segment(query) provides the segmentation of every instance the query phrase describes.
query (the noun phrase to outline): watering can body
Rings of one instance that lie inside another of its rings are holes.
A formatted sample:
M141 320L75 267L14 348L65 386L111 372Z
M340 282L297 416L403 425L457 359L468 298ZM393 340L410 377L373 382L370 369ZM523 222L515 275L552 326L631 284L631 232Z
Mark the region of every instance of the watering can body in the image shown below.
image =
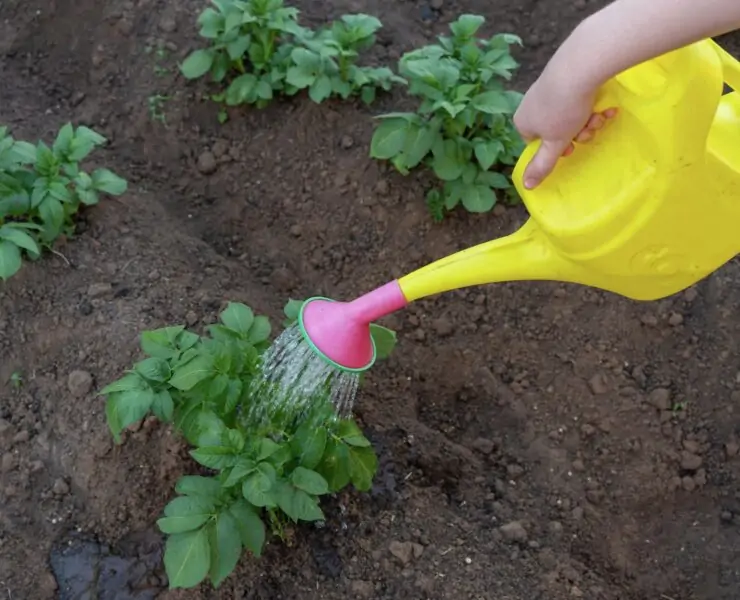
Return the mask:
M458 252L400 278L397 282L407 301L458 288L504 281L541 280L569 282L595 287L638 300L653 300L671 295L696 283L740 253L740 91L724 94L725 81L736 90L740 90L740 64L711 40L703 40L629 69L608 82L599 93L596 110L618 107L618 116L587 145L578 145L571 156L561 159L552 174L535 190L526 190L521 182L524 169L536 151L538 143L529 144L514 169L513 180L531 217L528 222L514 234Z

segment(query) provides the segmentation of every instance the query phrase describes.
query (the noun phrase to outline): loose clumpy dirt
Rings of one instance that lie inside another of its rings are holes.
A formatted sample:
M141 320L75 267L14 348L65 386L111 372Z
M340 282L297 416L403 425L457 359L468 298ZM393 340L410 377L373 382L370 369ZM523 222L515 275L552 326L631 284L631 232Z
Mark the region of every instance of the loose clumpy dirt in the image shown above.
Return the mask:
M1 0L0 10L0 119L21 139L50 138L65 121L93 126L112 141L93 158L129 179L130 191L119 200L108 200L84 216L79 236L0 287L0 596L9 600L194 598L295 599L379 598L534 600L728 600L740 597L740 265L736 260L694 288L664 301L642 305L589 289L548 283L510 284L467 290L420 302L389 320L401 339L394 358L371 373L358 401L357 414L381 455L381 467L372 494L344 493L329 502L326 528L302 527L289 546L273 542L259 561L245 557L222 588L168 592L160 561L161 541L154 525L179 475L193 467L184 446L165 428L149 422L114 448L95 391L122 373L136 356L140 330L180 322L197 329L214 320L226 300L243 301L278 320L286 298L323 294L344 300L455 250L512 231L526 219L524 209L514 207L483 216L458 214L434 226L422 202L425 179L403 178L367 158L373 114L404 103L396 94L370 109L349 103L314 105L301 97L260 111L235 111L225 126L217 124L217 106L202 100L205 88L177 77L176 62L198 44L194 20L203 4L195 1ZM513 31L525 38L517 87L524 90L568 31L602 1L400 0L297 1L311 25L353 10L376 14L384 24L375 58L387 62L430 39L463 11L486 15L489 31ZM6 384L14 371L24 374L20 389ZM737 55L738 39L722 40Z

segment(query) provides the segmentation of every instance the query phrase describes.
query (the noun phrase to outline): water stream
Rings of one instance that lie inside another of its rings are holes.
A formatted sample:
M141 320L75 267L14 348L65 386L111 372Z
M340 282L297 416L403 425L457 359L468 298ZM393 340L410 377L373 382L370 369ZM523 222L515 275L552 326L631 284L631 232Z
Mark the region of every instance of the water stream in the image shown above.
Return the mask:
M276 422L285 424L310 418L317 406L324 406L329 399L340 419L351 415L359 384L359 374L345 371L331 365L314 351L304 339L298 325L293 325L285 330L274 342L264 355L261 373L253 382L250 394L252 401L246 417L251 424L258 426Z

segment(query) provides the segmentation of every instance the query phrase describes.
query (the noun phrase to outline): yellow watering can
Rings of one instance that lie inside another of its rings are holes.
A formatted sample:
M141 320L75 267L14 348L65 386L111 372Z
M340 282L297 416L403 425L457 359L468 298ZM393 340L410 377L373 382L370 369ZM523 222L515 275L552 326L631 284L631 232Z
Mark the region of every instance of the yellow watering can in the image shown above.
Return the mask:
M530 143L514 169L513 180L531 216L523 227L511 235L472 247L437 261L350 302L336 302L323 297L306 300L298 322L305 339L319 355L344 371L362 371L373 365L376 353L368 324L423 297L465 287L506 281L546 280L576 283L609 291L637 300L654 300L677 293L700 280L740 253L740 64L712 40L703 40L629 69L608 82L599 93L596 111L617 107L620 113L594 140L560 161L553 173L533 191L522 186L522 173L538 147ZM736 91L723 95L725 81Z

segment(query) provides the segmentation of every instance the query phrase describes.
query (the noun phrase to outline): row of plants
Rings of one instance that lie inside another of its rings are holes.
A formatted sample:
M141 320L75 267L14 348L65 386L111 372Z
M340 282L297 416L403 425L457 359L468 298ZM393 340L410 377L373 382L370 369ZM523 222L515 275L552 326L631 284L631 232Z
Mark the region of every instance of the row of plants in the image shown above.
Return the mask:
M382 24L376 17L365 14L347 14L315 31L299 24L297 8L285 6L282 0L211 0L212 4L199 15L200 35L210 44L191 53L181 65L181 73L190 80L209 75L212 81L223 86L212 98L230 107L246 104L263 108L279 95L292 96L306 89L310 99L318 104L330 98L347 99L357 95L370 105L379 91L390 91L393 85L401 85L419 102L415 111L378 115L369 156L389 162L404 176L419 166L429 168L441 183L427 192L426 203L435 221L460 205L472 213L489 212L500 199L512 202L518 199L510 179L511 169L525 146L511 121L522 95L505 87L518 65L511 54L511 46L522 42L516 35L500 34L481 39L477 34L486 21L482 16L465 14L450 24L450 36L440 36L436 43L409 52L400 57L397 75L391 68L360 66L361 54L371 49ZM227 113L222 108L219 119L225 122Z
M313 398L309 414L289 419L267 412L267 419L257 423L247 417L250 406L270 400L256 396L252 383L260 374L261 358L270 344L271 324L265 316L255 315L251 308L241 303L229 303L216 324L209 326L205 335L199 335L178 325L141 333L141 348L145 356L122 377L102 389L99 394L106 397L106 421L117 443L126 427L151 415L172 426L191 445L190 455L199 467L199 473L182 476L175 486L176 496L167 504L157 526L167 537L164 560L170 588L190 588L208 578L216 588L232 572L244 550L259 558L270 535L283 538L290 523L324 521L320 497L336 493L351 484L358 491L369 491L379 462L370 443L352 418L339 418L326 391ZM395 333L374 324L373 333L380 359L389 356L395 344ZM295 322L301 302L291 301L285 306L286 327Z
M14 139L9 133L7 127L0 127L0 279L4 281L19 272L24 254L29 260L37 260L45 249L49 249L61 235L71 236L74 232L74 217L82 207L98 204L101 194L120 195L126 191L128 182L106 168L97 168L91 174L81 169L80 164L96 148L106 143L106 138L85 126L76 127L68 123L60 129L51 147L41 141L35 144Z

